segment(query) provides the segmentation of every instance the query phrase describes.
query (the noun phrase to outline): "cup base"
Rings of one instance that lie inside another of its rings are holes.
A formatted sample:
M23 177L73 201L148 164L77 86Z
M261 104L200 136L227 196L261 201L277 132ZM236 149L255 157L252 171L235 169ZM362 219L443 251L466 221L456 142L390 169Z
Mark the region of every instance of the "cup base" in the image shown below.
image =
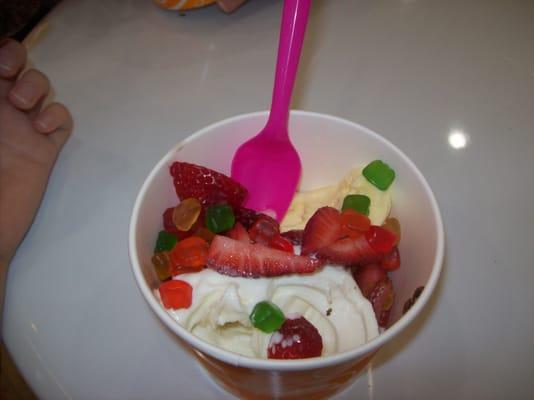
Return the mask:
M241 399L268 400L276 399L287 400L316 400L328 398L350 386L365 369L376 353L376 351L367 357L355 360L351 360L338 365L301 371L281 371L252 369L230 365L195 350L195 355L203 367L218 386Z

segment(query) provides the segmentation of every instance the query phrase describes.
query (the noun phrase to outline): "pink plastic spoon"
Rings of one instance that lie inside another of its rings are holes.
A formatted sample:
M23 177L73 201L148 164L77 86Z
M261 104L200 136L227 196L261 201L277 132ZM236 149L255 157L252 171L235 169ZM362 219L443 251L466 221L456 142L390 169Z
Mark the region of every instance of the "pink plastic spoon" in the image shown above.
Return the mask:
M231 173L232 177L246 187L249 193L244 206L258 211L267 211L279 221L283 218L295 193L301 173L301 163L298 153L290 141L287 127L288 123L290 102L307 23L311 0L284 0L277 61L271 108L268 120L264 128L255 136L240 146L236 152L232 162Z

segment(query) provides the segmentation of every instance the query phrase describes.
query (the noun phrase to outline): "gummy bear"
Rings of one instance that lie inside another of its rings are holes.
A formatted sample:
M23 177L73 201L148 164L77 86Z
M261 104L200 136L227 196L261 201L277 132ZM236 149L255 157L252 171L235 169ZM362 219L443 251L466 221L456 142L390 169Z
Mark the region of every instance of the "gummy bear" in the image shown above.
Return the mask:
M385 229L395 234L396 238L395 246L399 243L401 236L401 227L399 222L396 218L392 217L390 217L385 220L382 226Z
M224 204L217 204L208 207L206 211L205 221L206 227L215 233L218 233L226 231L232 228L235 222L235 217L232 209L230 205Z
M202 209L201 204L199 200L194 198L187 198L180 202L174 209L172 217L173 222L177 229L181 231L188 231L193 225L197 220L200 214Z
M253 326L265 333L271 333L275 331L281 327L285 320L284 314L280 308L273 303L268 301L261 301L255 305L252 312L249 317L251 322Z
M192 236L181 241L174 247L170 253L170 259L171 263L170 268L170 272L173 276L181 273L196 272L202 270L206 266L209 244L203 239L196 236Z
M159 279L162 281L164 281L170 278L169 263L169 256L167 252L157 252L152 256L151 260Z
M171 280L162 283L159 288L160 297L165 308L173 309L190 308L192 301L192 288L190 284L184 281L178 280Z
M359 213L367 216L369 215L370 199L367 195L352 194L346 196L343 201L342 212L348 209L352 209Z
M160 231L158 235L158 236L155 247L154 252L158 252L169 251L174 247L178 240L177 236L173 233L165 231Z
M395 178L395 171L389 167L389 165L380 160L374 160L365 167L362 172L363 176L372 184L379 189L383 191L387 190L394 180Z

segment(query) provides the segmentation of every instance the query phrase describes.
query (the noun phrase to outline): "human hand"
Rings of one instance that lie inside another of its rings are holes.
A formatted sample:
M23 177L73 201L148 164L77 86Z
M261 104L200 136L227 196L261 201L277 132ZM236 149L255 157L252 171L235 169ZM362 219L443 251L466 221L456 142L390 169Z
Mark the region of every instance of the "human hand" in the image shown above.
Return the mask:
M43 101L48 94L50 86L47 77L42 73L34 69L22 72L26 62L26 49L19 43L10 39L0 42L0 228L2 232L0 243L0 267L8 264L32 222L46 188L48 178L59 152L71 133L73 126L72 118L66 107L59 103L52 103L42 108ZM3 286L0 281L0 293Z

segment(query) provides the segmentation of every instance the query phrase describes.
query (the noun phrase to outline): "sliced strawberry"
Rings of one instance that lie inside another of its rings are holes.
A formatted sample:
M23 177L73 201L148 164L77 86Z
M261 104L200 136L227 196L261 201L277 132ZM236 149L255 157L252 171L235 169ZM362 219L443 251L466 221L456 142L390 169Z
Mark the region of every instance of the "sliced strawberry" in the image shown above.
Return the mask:
M383 258L380 263L380 267L385 270L388 271L392 271L397 269L401 266L400 254L397 246L395 246L392 251L391 251L383 257Z
M249 235L247 231L244 227L240 222L236 222L233 228L226 232L226 236L235 240L245 243L251 243L251 240Z
M269 243L269 247L280 250L292 253L294 253L294 248L291 242L287 239L280 235L275 235Z
M304 232L303 230L292 230L284 232L280 234L287 239L294 245L298 245L298 246L302 245L303 236Z
M236 207L234 210L235 219L243 225L247 230L251 228L254 223L258 218L260 214L253 210L243 207Z
M381 327L387 327L395 296L394 293L393 285L390 279L386 277L386 278L378 282L376 286L371 293L369 299L374 309L378 324Z
M353 272L353 277L362 293L365 298L369 298L371 293L380 281L387 278L387 273L381 268L375 264L369 264L363 266L357 267Z
M195 198L199 200L203 206L222 203L227 203L236 208L242 204L248 192L243 186L229 177L216 171L197 165L184 162L174 162L170 168L170 172L174 179L174 184L177 195L180 199Z
M352 209L347 209L341 213L341 218L342 232L344 236L348 236L352 238L356 238L360 236L370 228L371 224L370 219L366 216Z
M293 319L286 319L280 329L272 335L267 351L269 359L301 359L321 356L323 347L322 337L316 327L303 317Z
M218 235L213 240L209 249L207 267L217 271L222 274L233 276L254 277L267 277L298 273L311 273L317 270L322 264L319 260L309 257L301 256L255 244L248 244Z
M278 222L272 218L261 213L257 219L249 230L250 237L254 242L268 246L271 241L274 237L279 235L280 231Z
M321 249L317 252L317 256L327 262L339 265L352 265L365 264L375 262L381 259L382 255L373 250L364 236L360 236L356 238L344 238L336 241L328 246Z
M302 246L302 254L305 255L314 253L331 244L341 237L341 216L339 211L331 207L322 207L317 210L306 224L303 235Z
M377 226L372 225L369 229L365 234L367 240L371 247L377 252L382 254L386 254L390 252L393 248L397 242L397 238L395 234L388 230L384 228Z

